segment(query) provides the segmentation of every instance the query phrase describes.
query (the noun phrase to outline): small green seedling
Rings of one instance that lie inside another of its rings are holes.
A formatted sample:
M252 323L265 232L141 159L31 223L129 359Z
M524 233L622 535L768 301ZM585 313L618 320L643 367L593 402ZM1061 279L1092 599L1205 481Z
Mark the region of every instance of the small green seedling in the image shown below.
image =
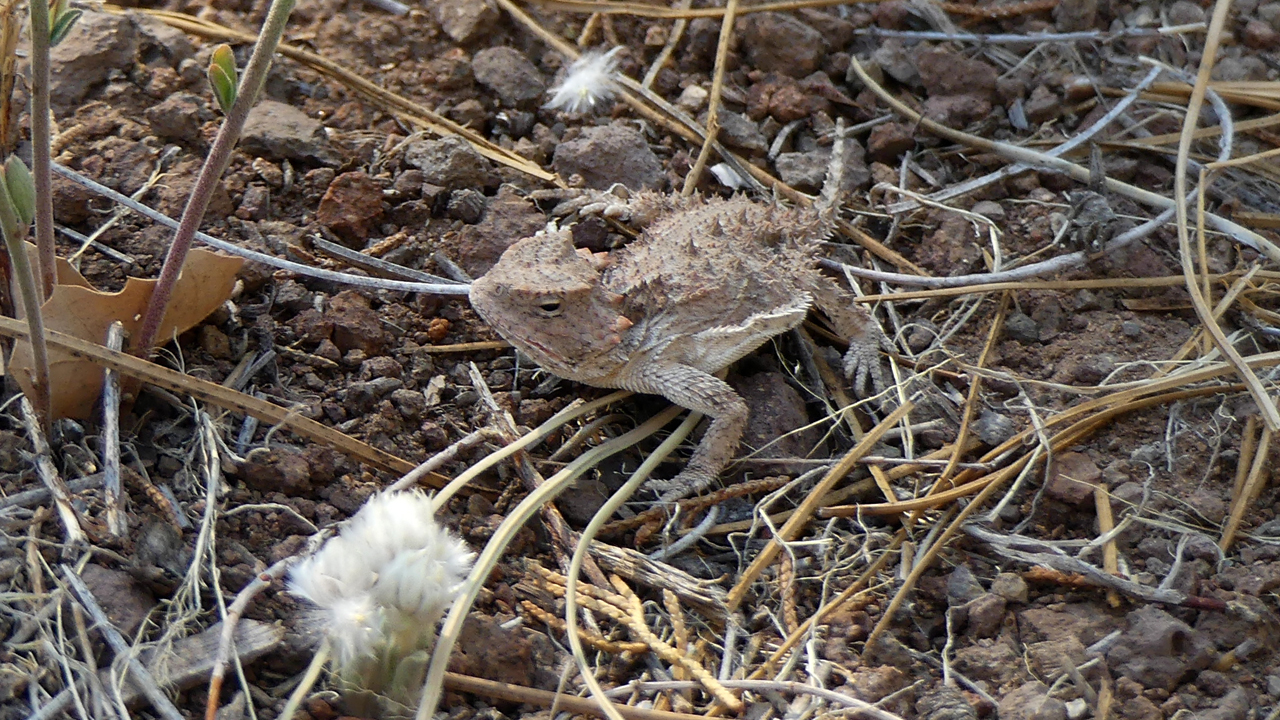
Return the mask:
M50 47L55 47L67 36L76 22L83 14L82 10L68 8L68 0L56 0L50 11L51 20L50 27Z
M238 73L233 52L228 44L220 44L213 51L210 64L207 71L208 78L215 97L224 114L228 114L236 99L238 82Z
M7 194L0 202L8 202L20 224L20 237L25 237L26 229L34 220L36 204L36 195L34 183L31 173L23 161L12 154L7 160L3 169L4 190Z

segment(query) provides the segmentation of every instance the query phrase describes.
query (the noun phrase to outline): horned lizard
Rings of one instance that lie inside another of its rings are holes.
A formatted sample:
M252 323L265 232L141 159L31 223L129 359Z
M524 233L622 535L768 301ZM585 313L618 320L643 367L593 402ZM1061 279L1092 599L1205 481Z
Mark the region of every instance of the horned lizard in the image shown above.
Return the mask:
M800 324L812 306L818 305L849 344L843 367L859 391L870 381L876 388L883 386L878 351L885 340L868 311L852 303L852 295L817 270L818 244L834 231L833 197L839 173L833 171L816 208L789 208L744 198L708 199L642 192L621 203L614 195L599 194L596 209L641 229L640 236L622 249L597 255L575 248L568 228L542 233L510 245L493 268L471 285L471 305L498 333L554 375L591 385L662 395L674 403L707 415L712 421L684 470L671 480L650 482L668 503L707 487L734 456L749 412L736 390L714 375L770 339Z

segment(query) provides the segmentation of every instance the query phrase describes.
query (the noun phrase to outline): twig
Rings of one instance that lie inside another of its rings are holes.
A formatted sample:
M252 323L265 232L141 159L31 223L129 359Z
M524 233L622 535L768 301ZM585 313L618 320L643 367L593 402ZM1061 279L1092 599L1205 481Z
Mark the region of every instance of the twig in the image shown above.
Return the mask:
M910 40L974 43L982 45L1009 44L1013 45L1028 44L1090 42L1105 43L1119 38L1136 37L1156 37L1188 33L1205 30L1205 24L1201 22L1157 28L1128 28L1117 31L1085 31L1058 33L1040 33L1018 34L1001 33L979 34L975 33L895 30L872 27L855 29L854 34L874 37L895 38Z
M687 197L693 193L705 167L713 145L717 138L720 128L718 115L722 93L727 54L733 33L733 27L738 7L738 0L727 0L719 36L709 100L705 137L695 162L686 178L681 194Z
M599 508L581 534L578 546L573 555L566 581L566 594L565 621L570 631L568 638L583 681L595 699L611 720L623 720L607 700L603 689L593 673L586 666L586 656L576 632L578 588L578 577L587 558L587 550L606 522L648 478L653 471L692 431L695 424L701 417L701 413L690 413L675 432L668 436L615 493ZM715 679L694 663L685 667L712 693L716 693ZM736 698L729 696L722 700L732 707L741 707ZM640 628L632 627L635 632L648 632L641 611ZM638 637L657 651L650 637Z
M924 117L893 96L867 74L857 57L852 56L849 65L856 76L895 112L929 132L952 141L997 154L1009 160L1062 172L1081 182L1089 182L1088 168L1026 148L991 140L953 129ZM1259 234L1221 216L1206 212L1206 218L1217 228L1239 242L1257 250L1274 261L1280 262L1280 247ZM1107 189L1149 206L1164 209L1178 205L1173 199L1112 179L1106 179Z
M437 473L439 469L449 462L453 462L462 451L469 449L483 442L492 440L499 434L491 428L482 428L471 433L426 460L387 488L385 492L393 492L404 491L415 487L430 475Z
M772 680L723 680L723 685L728 688L762 692L774 692L800 694L809 694L855 710L874 720L902 720L899 716L845 694L803 683ZM687 681L634 681L607 692L610 697L621 697L635 692L679 690L696 687L695 683Z
M600 706L591 699L525 687L453 673L445 673L444 683L450 690L549 708L556 707L571 713L597 716L605 716ZM612 707L627 720L704 720L702 715L662 711L612 703Z
M392 280L348 274L309 266L245 248L200 232L195 232L195 238L215 249L237 256L310 277L358 286L397 291L450 295L466 295L469 291L467 285L455 283L423 283ZM168 228L176 230L179 226L178 222L151 208L61 165L54 163L53 171Z
M296 0L273 0L236 94L236 98L217 134L193 186L150 299L132 349L135 355L144 356L150 353L173 291L196 233L212 198L215 185L226 170L242 129L266 79L267 73Z
M54 465L51 452L40 422L31 403L24 396L20 401L20 410L23 424L33 446L34 462L37 474L51 493L60 519L64 528L65 542L72 545L83 543L87 540L76 513L71 505L70 492Z
M120 388L119 373L114 369L106 368L103 395L103 415L102 442L104 502L106 509L107 526L112 535L122 537L127 533L128 525L124 510L125 497L121 485L119 423L120 399ZM123 343L124 332L122 323L116 320L109 327L105 345L111 350L120 351Z
M1061 550L1033 538L1018 536L1008 536L988 530L975 523L968 523L963 526L964 532L988 544L1000 555L1034 565L1039 565L1063 573L1073 573L1084 577L1091 584L1106 588L1112 588L1132 597L1145 601L1204 609L1225 609L1226 604L1220 600L1196 597L1170 588L1154 588L1107 573L1103 570L1069 555L1062 554ZM1014 545L1037 548L1041 552L1031 552L1015 549Z
M1115 526L1110 501L1110 494L1104 486L1098 484L1094 489L1095 506L1099 524L1099 534L1104 535L1112 532ZM1114 575L1118 573L1118 550L1113 536L1103 544L1103 572ZM1108 603L1114 608L1118 608L1122 602L1114 590L1109 589L1107 593Z
M118 658L125 658L130 671L133 675L132 680L142 691L157 712L167 720L184 720L182 715L159 687L150 673L132 652L129 646L107 617L89 589L75 572L68 565L61 565L63 577L92 619L106 641Z

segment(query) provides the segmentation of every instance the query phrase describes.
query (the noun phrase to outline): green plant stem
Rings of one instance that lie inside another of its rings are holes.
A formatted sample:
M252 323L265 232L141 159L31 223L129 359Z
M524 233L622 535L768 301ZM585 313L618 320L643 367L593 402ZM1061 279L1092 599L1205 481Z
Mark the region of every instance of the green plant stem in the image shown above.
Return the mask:
M264 83L274 55L296 0L273 0L256 45L242 77L235 102L219 130L191 193L151 297L132 350L135 355L144 356L150 352L192 242L207 209L216 185L229 163L231 154Z
M31 127L32 139L32 174L36 192L35 237L39 275L43 291L42 298L47 298L52 294L56 281L56 260L53 229L51 174L50 63L50 16L48 0L30 0L32 99Z
M50 380L50 369L41 309L42 302L24 242L26 232L8 204L0 201L0 226L18 285L29 328L33 356L34 384L34 396L30 399L47 432L51 423Z

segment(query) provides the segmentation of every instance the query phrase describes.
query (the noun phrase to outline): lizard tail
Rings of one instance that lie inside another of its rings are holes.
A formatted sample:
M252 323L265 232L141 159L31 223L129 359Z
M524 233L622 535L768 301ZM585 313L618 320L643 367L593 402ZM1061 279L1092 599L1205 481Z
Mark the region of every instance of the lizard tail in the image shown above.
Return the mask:
M843 118L837 118L831 156L827 171L827 176L821 193L815 204L815 209L824 223L833 225L839 208L839 195L844 173L844 153L845 127Z

